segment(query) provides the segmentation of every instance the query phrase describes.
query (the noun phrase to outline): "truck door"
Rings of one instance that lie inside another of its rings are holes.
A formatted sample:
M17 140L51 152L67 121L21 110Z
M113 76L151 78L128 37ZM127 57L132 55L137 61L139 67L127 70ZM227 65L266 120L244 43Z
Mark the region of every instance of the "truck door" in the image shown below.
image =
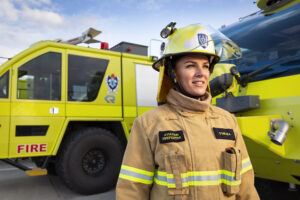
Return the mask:
M54 143L62 127L65 117L65 94L64 79L65 71L63 65L65 58L62 50L54 48L46 48L27 56L15 64L13 68L12 83L13 81L11 108L10 142L9 157L40 156L50 154L55 144Z
M9 94L10 78L10 72L9 70L1 74L0 72L0 158L7 158L8 154L8 147L9 129L10 109L10 101L9 97L10 93Z
M70 118L76 117L77 120L95 119L100 120L111 120L111 118L122 118L122 96L120 55L116 53L111 53L107 51L92 52L69 50L67 51L68 62L67 85L67 93L66 116Z
M157 106L157 102L156 98L157 94L158 84L159 73L153 69L151 65L135 64L136 84L136 89L137 115L139 116L145 112Z

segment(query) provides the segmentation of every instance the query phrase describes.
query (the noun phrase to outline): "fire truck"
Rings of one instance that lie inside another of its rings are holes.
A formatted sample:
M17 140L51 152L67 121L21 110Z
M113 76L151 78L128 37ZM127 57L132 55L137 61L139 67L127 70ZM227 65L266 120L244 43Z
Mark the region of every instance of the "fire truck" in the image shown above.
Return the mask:
M56 173L69 188L83 194L89 194L106 191L115 185L118 175L124 151L134 119L138 116L157 105L156 96L158 73L151 68L154 57L147 57L147 47L139 45L123 42L109 49L107 43L101 43L101 50L73 45L81 42L90 43L96 42L94 37L101 32L91 28L79 37L71 40L41 41L15 56L0 67L0 159L23 170L30 175L42 175L48 172ZM300 78L300 66L299 62L300 52L300 0L258 0L257 5L262 10L242 18L236 23L221 28L220 31L240 47L243 56L239 59L223 61L216 65L210 81L210 89L213 97L213 104L231 112L236 116L247 146L256 177L288 183L292 191L300 184L300 126L299 122L300 94L298 86ZM30 168L19 162L22 158L29 158L36 163L37 168ZM274 193L274 187L269 192Z
M300 0L258 0L257 5L261 10L248 16L241 18L236 23L223 27L219 30L238 45L243 53L241 58L222 62L217 65L211 77L210 85L214 104L232 113L236 116L247 147L256 176L265 179L289 183L290 190L295 190L300 183L300 124L299 120L300 98L300 20ZM275 194L279 189L269 188L269 193ZM264 187L272 186L272 182L265 182Z
M108 190L116 184L124 151L134 119L141 114L157 105L156 100L156 95L158 75L151 67L153 61L147 55L147 46L123 42L109 49L107 43L101 42L99 49L79 46L75 45L83 42L88 44L98 42L93 38L101 32L91 28L78 37L70 40L42 41L35 43L29 48L5 62L0 68L0 159L7 163L25 171L29 175L34 176L47 174L47 170L58 175L67 186L78 193L87 194L99 193ZM30 158L38 167L30 168L21 161L25 158Z

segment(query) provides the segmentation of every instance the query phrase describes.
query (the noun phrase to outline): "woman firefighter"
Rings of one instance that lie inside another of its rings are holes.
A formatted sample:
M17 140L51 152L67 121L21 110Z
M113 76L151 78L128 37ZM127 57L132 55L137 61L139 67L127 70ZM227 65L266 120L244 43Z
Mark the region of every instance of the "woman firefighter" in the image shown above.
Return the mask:
M194 24L175 30L175 23L171 23L162 31L161 35L168 38L168 42L162 58L153 64L153 68L159 72L159 89L157 99L159 103L165 103L137 118L134 123L125 153L117 185L116 194L118 200L143 200L180 199L207 200L240 199L255 200L259 198L254 185L254 172L240 131L235 117L226 111L211 105L211 97L208 84L210 75L215 65L220 59L215 50L214 42L207 30L201 24Z

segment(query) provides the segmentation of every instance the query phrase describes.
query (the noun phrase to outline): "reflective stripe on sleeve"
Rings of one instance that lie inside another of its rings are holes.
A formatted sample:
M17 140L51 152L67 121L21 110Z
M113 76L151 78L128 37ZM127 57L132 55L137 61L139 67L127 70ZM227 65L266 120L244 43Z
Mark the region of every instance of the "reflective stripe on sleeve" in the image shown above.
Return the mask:
M252 165L249 157L243 160L242 161L242 171L241 172L242 174L245 173L245 172L250 170L251 168L252 170Z
M153 182L153 180L154 172L150 172L145 170L143 170L136 168L124 165L122 165L121 168L120 175L119 173L119 178L135 182L137 182L145 184L152 184Z
M184 173L181 174L182 187L195 186L199 186L218 185L222 183L227 185L231 185L232 186L241 184L241 179L237 180L235 178L235 174L236 173L225 170L219 170L215 171L195 171ZM154 182L159 185L166 186L169 188L176 188L175 184L174 175L172 174L168 174L165 172L160 171L156 170L155 173L154 178ZM251 169L252 169L252 166L249 158L242 160L242 169L241 174L242 174Z

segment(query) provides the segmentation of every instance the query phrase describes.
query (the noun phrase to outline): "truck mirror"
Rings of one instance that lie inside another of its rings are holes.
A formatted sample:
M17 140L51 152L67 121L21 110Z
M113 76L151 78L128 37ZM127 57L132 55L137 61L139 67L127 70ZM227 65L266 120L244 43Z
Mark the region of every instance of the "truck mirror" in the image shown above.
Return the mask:
M235 65L233 64L224 63L220 63L215 65L213 73L211 75L209 84L212 97L214 97L224 92L228 92L235 93L235 91L237 91L239 79L239 74L237 69Z
M229 73L225 73L217 77L210 81L210 88L212 97L214 97L226 91L231 85L233 81L233 75Z

